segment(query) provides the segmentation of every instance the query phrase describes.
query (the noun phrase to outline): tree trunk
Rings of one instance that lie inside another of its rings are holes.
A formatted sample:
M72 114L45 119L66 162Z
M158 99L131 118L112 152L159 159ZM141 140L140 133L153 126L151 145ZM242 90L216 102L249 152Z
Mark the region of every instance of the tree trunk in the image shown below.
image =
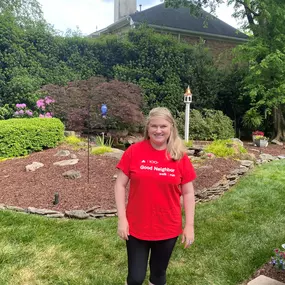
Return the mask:
M285 121L284 116L282 110L282 105L278 106L279 107L274 108L273 112L274 134L274 139L280 141L284 141L285 139Z

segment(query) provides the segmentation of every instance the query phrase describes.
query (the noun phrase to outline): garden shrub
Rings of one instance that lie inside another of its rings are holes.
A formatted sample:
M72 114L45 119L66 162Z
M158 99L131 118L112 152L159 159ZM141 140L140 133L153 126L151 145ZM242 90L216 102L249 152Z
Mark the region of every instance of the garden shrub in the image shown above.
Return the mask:
M228 157L237 156L241 154L246 152L246 149L240 145L231 140L215 140L210 144L205 147L205 151L208 153L213 153L215 156L220 157Z
M98 147L94 147L91 152L91 154L96 155L98 155L103 154L108 152L112 152L112 148L107 146L100 146Z
M84 141L80 138L76 136L72 136L74 135L70 136L69 136L65 138L65 142L70 145L75 146L77 146L82 142Z
M54 147L60 142L64 140L64 126L60 120L55 118L32 118L28 119L24 118L22 119L12 119L0 121L0 157L13 157L26 155L34 151L40 151L46 148Z
M231 119L218 110L205 109L201 112L197 110L193 109L190 113L190 119L189 138L193 140L205 140L228 139L234 137L235 132L233 126ZM181 112L178 119L177 117L177 122L179 133L184 135L185 114Z

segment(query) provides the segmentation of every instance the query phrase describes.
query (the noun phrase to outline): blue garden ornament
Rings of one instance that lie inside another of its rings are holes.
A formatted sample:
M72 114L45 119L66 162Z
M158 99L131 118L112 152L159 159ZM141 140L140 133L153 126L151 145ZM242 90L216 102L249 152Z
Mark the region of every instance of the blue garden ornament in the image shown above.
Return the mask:
M103 118L106 118L107 114L107 111L108 109L106 104L102 104L101 107L101 114Z

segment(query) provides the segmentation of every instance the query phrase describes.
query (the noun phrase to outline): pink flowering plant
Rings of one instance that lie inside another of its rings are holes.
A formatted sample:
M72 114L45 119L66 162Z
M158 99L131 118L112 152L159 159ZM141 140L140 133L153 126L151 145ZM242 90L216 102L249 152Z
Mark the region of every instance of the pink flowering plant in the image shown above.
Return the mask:
M28 109L26 104L24 103L19 103L14 106L16 106L16 110L14 114L14 117L19 118L29 117L33 117L33 112L29 109Z
M47 97L37 100L36 104L38 109L39 109L39 117L42 118L52 118L53 116L52 111L51 113L52 104L56 101L49 96L45 96Z
M264 132L260 131L257 130L257 131L252 132L252 135L255 136L264 136Z
M280 270L284 270L285 268L285 251L282 251L278 249L274 249L274 252L275 256L271 258L271 263L276 269ZM283 249L285 246L285 245L282 245Z

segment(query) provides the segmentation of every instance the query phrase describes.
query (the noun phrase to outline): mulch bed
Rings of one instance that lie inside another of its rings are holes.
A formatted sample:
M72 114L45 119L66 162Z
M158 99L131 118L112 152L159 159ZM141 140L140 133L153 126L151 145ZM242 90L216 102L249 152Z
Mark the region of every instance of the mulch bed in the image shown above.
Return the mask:
M38 208L59 210L58 211L81 209L86 210L96 205L100 205L102 209L115 209L114 190L113 191L115 180L113 177L116 173L116 165L119 161L115 158L103 156L89 156L89 184L88 181L88 158L87 151L83 150L75 151L66 146L61 146L57 148L45 150L41 152L31 154L30 156L23 158L17 158L0 162L0 203L8 205L26 208L30 206ZM195 192L199 191L204 188L209 188L222 179L224 175L228 174L239 166L239 162L231 159L215 158L206 160L201 164L195 165L197 178L194 182ZM251 142L246 142L245 146L249 152L257 156L262 152L276 156L285 154L284 146L270 145L266 148L254 147ZM53 163L67 158L63 157L53 156L61 149L68 149L77 156L79 160L78 164L64 167L58 166L54 166ZM284 272L277 272L270 264L266 264L254 274L251 279L263 274L274 279L285 282L285 276ZM81 172L82 177L74 180L66 179L61 174L68 170L76 170ZM26 172L25 166L35 161L44 163L44 167L39 169L34 172ZM59 193L59 205L53 205L54 196L56 192Z

